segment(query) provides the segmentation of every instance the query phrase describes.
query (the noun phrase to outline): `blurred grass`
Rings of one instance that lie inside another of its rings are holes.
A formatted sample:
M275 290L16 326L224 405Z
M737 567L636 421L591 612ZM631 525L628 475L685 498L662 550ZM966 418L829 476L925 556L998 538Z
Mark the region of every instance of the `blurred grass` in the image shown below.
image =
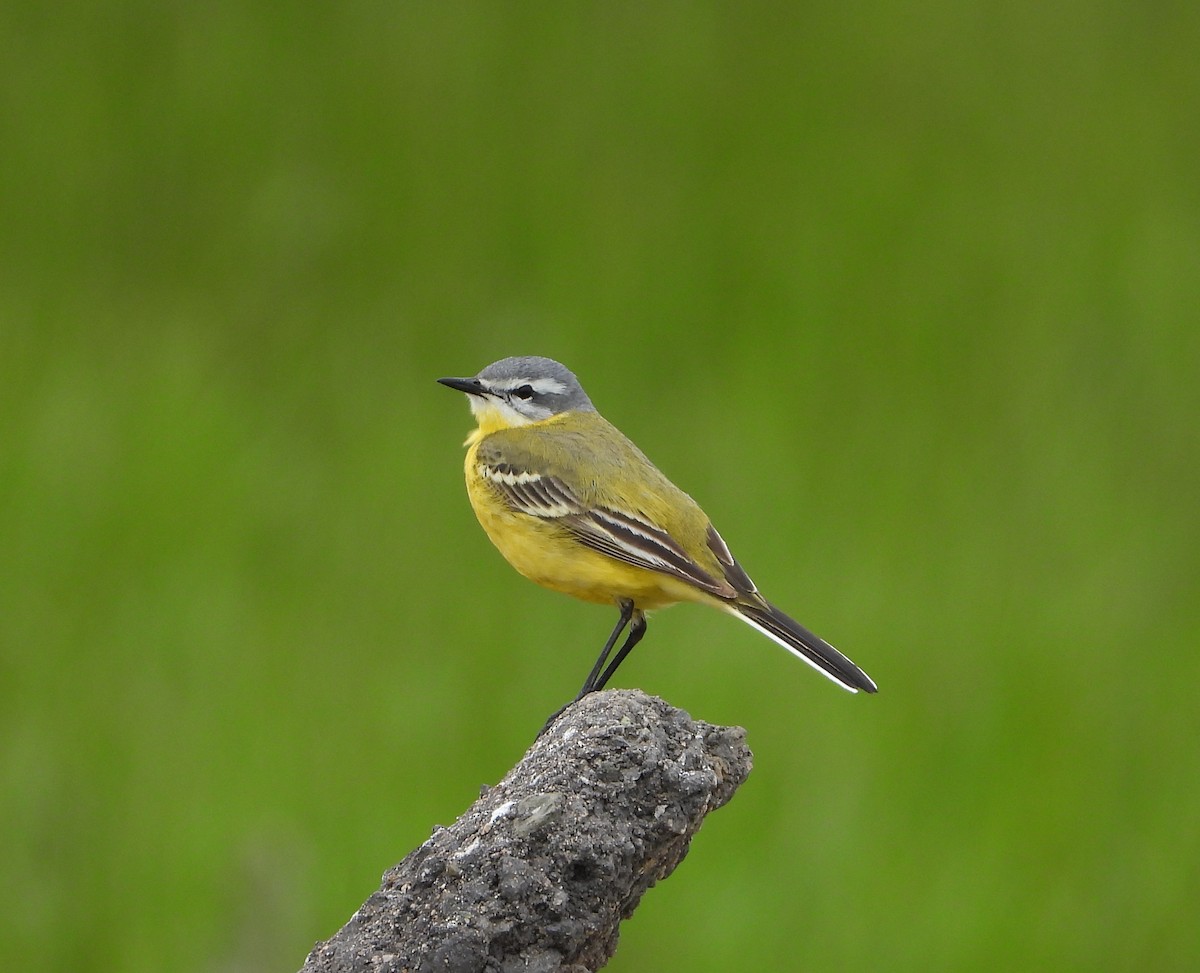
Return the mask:
M1200 330L1196 11L1185 5L1056 4L511 6L346 4L332 9L220 3L191 8L101 2L58 10L19 3L0 10L0 824L11 840L0 874L0 938L12 969L287 969L345 920L388 866L512 765L546 714L576 687L611 617L531 587L502 564L474 523L460 484L465 405L431 383L513 353L550 354L575 368L602 409L706 507L766 592L860 661L882 686L876 699L846 698L742 627L692 608L662 614L621 676L704 717L748 726L758 770L735 802L710 821L685 867L642 904L610 969L1189 969L1200 949L1200 786L1197 631Z

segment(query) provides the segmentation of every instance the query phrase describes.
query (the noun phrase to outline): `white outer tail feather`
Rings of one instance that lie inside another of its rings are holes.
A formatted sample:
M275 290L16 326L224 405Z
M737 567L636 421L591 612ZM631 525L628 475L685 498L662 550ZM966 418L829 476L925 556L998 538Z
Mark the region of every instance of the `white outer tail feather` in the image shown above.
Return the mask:
M846 682L822 667L814 660L778 636L749 617L741 613L733 605L725 608L727 613L747 624L781 646L839 687L851 693L859 693L859 688Z

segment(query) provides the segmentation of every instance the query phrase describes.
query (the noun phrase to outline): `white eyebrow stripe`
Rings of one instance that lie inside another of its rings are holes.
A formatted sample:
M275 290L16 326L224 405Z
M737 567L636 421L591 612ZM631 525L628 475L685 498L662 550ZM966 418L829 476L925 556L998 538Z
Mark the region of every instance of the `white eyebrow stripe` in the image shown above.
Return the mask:
M525 385L530 386L536 394L557 394L566 391L567 387L563 382L551 377L542 377L530 379L517 377L508 379L494 380L487 382L488 386L495 391L510 391Z

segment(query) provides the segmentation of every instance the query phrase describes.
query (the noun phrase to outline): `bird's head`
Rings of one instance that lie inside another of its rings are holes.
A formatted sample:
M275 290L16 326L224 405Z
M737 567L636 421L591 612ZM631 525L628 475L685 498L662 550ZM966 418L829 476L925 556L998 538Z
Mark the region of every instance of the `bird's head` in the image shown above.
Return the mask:
M472 411L482 427L505 428L539 422L568 411L594 411L594 407L573 373L557 361L545 357L524 356L508 358L492 363L472 378L440 378L437 382L467 394Z

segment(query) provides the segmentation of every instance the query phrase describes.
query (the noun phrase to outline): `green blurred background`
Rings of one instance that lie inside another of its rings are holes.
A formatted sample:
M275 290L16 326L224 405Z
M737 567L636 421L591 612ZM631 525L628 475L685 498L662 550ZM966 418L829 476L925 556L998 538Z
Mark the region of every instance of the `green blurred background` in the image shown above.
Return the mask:
M502 775L582 678L614 614L539 590L508 569L475 524L460 481L466 402L432 382L511 354L549 354L571 366L604 412L703 504L766 593L853 656L882 686L877 697L848 697L737 622L693 607L663 612L616 682L660 694L702 719L746 725L757 770L732 804L708 821L688 860L628 921L612 970L1194 969L1200 952L1199 451L1200 7L1182 3L444 4L216 3L6 4L0 12L0 827L0 940L9 970L290 970L348 918L385 870Z

